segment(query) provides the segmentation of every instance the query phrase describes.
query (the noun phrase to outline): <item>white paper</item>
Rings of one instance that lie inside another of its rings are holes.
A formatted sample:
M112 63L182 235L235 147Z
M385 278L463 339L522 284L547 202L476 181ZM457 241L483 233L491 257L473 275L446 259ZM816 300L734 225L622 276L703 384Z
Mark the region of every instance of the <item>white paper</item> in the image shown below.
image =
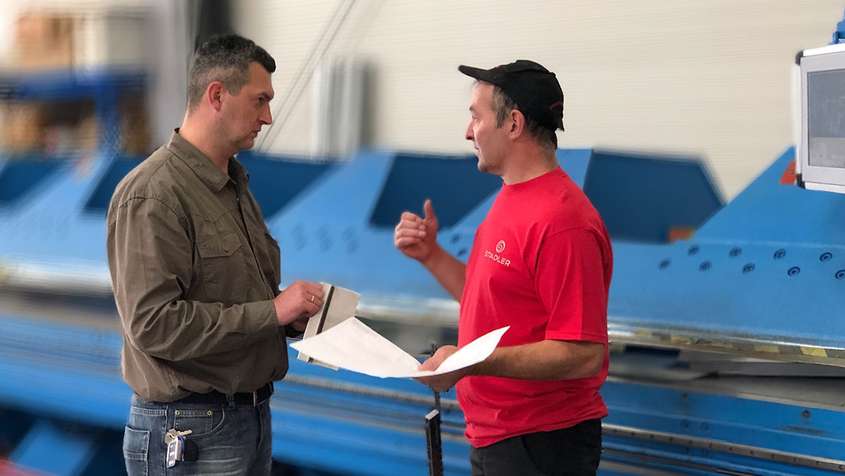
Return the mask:
M315 359L333 366L381 378L392 377L400 378L419 377L444 374L473 365L486 359L494 350L509 327L500 328L482 336L461 348L447 359L434 371L418 371L420 363L412 356L352 316L339 324L315 336L290 344L294 349Z
M314 336L327 330L355 315L360 295L348 289L321 282L324 295L323 305L319 311L309 319L304 334L304 339ZM337 367L314 359L300 352L297 359L313 364L322 365L337 371Z

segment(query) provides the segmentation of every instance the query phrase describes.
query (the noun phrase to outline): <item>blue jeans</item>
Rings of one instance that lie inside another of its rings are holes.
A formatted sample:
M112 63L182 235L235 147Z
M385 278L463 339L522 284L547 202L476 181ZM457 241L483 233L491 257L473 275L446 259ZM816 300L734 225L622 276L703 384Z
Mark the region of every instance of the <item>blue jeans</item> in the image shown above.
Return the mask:
M255 406L249 405L164 403L146 401L135 395L132 400L130 414L124 434L123 451L128 476L195 475L270 475L272 462L271 445L272 434L269 399ZM186 438L194 442L199 449L197 461L179 461L173 468L166 468L166 454L165 433L171 428L193 431Z

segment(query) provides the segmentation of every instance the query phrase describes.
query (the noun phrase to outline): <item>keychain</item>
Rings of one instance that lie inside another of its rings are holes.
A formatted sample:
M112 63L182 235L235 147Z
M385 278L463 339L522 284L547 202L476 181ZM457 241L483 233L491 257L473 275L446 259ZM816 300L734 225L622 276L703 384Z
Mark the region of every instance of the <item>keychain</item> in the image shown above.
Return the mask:
M167 444L166 463L166 468L171 468L175 466L178 461L196 461L198 457L198 448L194 442L186 439L186 436L191 434L192 430L181 431L174 429L169 429L165 435L165 443Z

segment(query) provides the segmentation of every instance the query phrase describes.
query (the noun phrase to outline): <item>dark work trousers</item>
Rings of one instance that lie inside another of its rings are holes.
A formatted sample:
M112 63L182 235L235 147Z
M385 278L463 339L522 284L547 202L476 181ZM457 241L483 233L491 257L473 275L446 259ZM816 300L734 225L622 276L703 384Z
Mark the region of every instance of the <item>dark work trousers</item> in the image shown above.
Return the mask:
M599 464L601 451L601 419L595 419L582 422L572 427L553 431L532 433L509 438L483 448L472 448L470 456L473 476L541 476L564 475L570 476L595 475Z

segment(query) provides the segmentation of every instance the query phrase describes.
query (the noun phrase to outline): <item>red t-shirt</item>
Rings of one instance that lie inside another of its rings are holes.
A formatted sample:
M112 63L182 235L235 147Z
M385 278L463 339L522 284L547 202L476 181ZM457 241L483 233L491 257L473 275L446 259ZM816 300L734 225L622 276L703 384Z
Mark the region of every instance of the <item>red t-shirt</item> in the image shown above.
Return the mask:
M491 330L510 325L499 346L511 346L547 340L590 341L607 345L607 301L612 269L611 246L603 221L582 191L559 167L550 172L523 183L503 186L491 209L477 231L468 263L460 309L459 342L460 347ZM607 416L607 409L598 391L607 376L608 361L607 352L601 373L591 378L543 381L481 376L465 377L457 383L458 398L466 418L466 435L473 447L483 447L507 438L528 433L566 428L586 420Z

